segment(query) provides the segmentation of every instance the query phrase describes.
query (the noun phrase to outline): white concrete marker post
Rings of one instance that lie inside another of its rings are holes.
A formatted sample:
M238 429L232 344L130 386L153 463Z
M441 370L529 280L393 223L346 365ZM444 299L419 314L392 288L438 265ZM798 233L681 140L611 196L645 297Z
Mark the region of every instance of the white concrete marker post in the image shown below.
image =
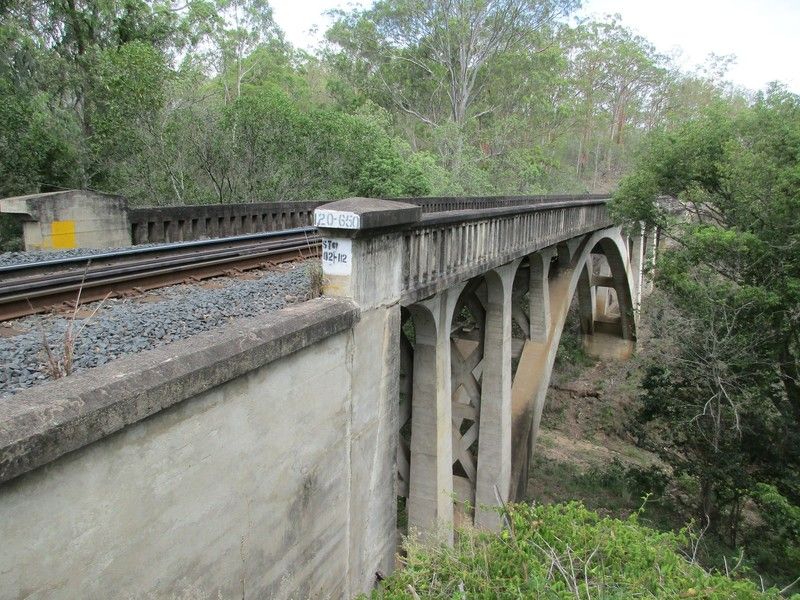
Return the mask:
M399 433L400 297L402 289L403 254L401 229L418 221L422 210L416 205L374 199L352 198L324 205L316 210L314 221L322 236L322 266L324 278L324 295L352 299L360 309L360 320L352 330L351 350L349 354L352 392L349 420L350 459L346 471L350 486L349 533L350 547L347 597L370 591L375 583L375 572L389 573L393 570L396 547L396 451Z

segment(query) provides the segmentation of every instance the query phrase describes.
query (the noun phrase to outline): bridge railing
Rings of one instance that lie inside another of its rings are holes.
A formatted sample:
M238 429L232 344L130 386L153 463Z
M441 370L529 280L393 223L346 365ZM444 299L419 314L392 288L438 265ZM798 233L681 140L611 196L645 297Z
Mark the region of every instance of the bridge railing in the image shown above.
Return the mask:
M537 203L519 204L476 210L452 210L445 212L424 214L418 224L411 227L403 233L403 301L412 301L429 296L453 284L540 249L612 224L607 207L608 198L600 196L548 198Z
M311 226L313 222L313 210L329 201L300 201L148 207L131 207L127 212L131 230L131 240L135 244L182 241L265 232L297 227ZM409 198L394 198L390 199L419 206L425 214L451 211L476 210L580 200L599 199L603 196L588 196L563 195L549 196L532 196L435 197Z

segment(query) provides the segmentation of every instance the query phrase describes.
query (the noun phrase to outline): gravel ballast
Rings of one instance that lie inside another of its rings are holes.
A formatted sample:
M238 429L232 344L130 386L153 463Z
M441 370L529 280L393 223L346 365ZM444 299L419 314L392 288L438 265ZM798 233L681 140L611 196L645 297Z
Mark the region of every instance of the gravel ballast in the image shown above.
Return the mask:
M88 248L61 250L44 250L12 252L0 252L0 267L4 267L65 259L88 257L92 256L120 251L138 249L163 245L158 243L150 243L127 247L117 248L87 249Z
M160 346L228 323L232 320L282 308L288 304L304 300L310 297L309 263L287 266L286 271L266 271L252 272L245 278L217 278L201 284L185 284L154 290L138 297L106 300L93 316L88 316L100 303L82 305L72 328L75 340L73 373L104 364L116 358ZM67 314L38 315L0 324L0 399L49 379L47 358L44 343L45 335L53 353L60 358L64 352L64 342L71 315Z

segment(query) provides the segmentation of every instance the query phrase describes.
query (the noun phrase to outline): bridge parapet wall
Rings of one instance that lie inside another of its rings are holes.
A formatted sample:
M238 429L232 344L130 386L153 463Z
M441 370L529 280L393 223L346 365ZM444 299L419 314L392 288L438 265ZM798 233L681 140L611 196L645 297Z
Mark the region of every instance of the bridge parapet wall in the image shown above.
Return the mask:
M313 211L328 201L293 201L289 202L274 202L130 208L127 215L131 225L131 241L135 244L182 241L272 231L313 225ZM579 199L599 199L603 196L550 195L546 196L430 197L418 198L397 198L391 200L418 205L424 214L451 211L469 211L537 204L555 203Z
M313 225L313 211L328 201L297 201L171 206L129 207L126 198L89 191L69 190L0 200L0 212L21 213L24 224L24 240L26 249L118 247L134 244L176 242L266 232ZM599 199L602 195L526 196L442 197L400 198L392 200L418 205L424 214L454 211L478 211L491 208L516 207L535 204L541 205L579 199Z
M428 214L422 217L419 225L403 233L403 302L407 303L427 297L452 285L556 243L612 225L606 205L607 198L579 198L581 199L551 201L523 206L492 208L475 211L452 211L445 214Z
M309 301L264 316L233 321L226 329L212 331L19 393L0 402L0 574L0 600L25 597L70 598L150 597L155 598L350 598L371 588L377 571L388 572L393 566L396 509L392 499L392 425L374 401L382 365L391 361L368 344L385 325L376 318L356 332L361 310L351 302L329 298ZM353 346L358 345L361 374L352 372Z
M207 238L223 237L280 230L311 225L313 211L321 202L275 202L269 203L197 205L191 206L150 207L128 209L128 216L131 226L131 241L135 244L186 241Z

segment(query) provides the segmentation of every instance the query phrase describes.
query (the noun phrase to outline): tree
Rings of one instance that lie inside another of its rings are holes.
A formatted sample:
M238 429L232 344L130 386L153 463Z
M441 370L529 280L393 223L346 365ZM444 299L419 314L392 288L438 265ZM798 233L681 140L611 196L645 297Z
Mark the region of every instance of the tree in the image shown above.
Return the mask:
M800 489L796 475L800 457L800 220L800 98L775 86L744 109L719 103L680 127L652 135L634 171L623 180L612 207L623 220L658 225L671 246L660 258L656 279L683 318L671 320L670 326L677 329L673 362L662 353L652 359L643 397L650 416L665 419L675 466L687 465L701 481L700 510L718 521L727 508L732 543L736 541L742 496L754 494L760 483L773 484L794 506L800 505ZM656 200L661 193L677 198L678 217L673 204Z
M535 52L538 48L538 32L578 6L576 0L381 0L370 9L338 14L338 20L327 34L328 39L341 49L331 57L342 73L367 79L362 85L376 85L398 109L431 126L452 122L460 126L491 111L491 107L473 108L485 91L483 80L487 65L499 55L512 51Z
M133 105L138 104L138 115L150 114L158 108L158 104L144 105L145 100L155 100L159 95L152 87L162 85L166 65L172 56L188 42L183 21L193 14L190 10L184 15L165 0L152 1L136 0L89 2L82 0L13 0L3 5L4 54L10 58L11 67L3 76L21 93L38 94L49 111L68 124L66 132L77 162L73 179L82 187L104 185L107 174L108 137L104 132L116 117L130 117ZM128 68L137 79L129 84L122 82ZM134 89L137 93L133 99L127 95ZM145 94L138 94L139 88L146 88ZM114 90L120 93L112 98Z

